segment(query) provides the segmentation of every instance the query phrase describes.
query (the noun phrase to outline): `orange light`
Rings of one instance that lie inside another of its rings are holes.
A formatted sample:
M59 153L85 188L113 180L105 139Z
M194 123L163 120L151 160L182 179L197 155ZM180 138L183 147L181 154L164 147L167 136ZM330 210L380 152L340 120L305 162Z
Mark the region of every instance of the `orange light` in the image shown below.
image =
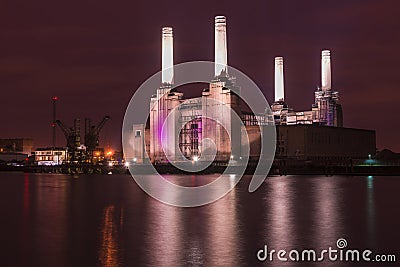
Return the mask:
M96 152L95 155L98 156L101 154L98 152Z
M109 156L113 154L113 152L112 151L108 151L107 154Z

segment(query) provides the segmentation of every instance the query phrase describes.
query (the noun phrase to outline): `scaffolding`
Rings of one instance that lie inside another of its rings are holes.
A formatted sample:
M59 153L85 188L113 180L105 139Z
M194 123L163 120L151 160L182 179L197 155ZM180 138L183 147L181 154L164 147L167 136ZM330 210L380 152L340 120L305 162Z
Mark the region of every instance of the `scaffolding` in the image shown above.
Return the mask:
M200 156L201 153L200 142L202 135L202 120L201 113L202 107L200 98L196 99L193 99L181 105L179 108L180 115L178 120L181 126L181 129L179 135L179 147L182 153L187 159L191 159L195 156Z

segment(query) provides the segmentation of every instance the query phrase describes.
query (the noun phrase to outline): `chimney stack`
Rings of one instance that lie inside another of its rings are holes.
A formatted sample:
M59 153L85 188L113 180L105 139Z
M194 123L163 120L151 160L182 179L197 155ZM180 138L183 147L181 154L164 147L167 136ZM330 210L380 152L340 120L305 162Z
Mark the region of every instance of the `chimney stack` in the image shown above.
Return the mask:
M280 101L284 101L284 76L283 61L283 57L275 57L275 102Z
M163 28L162 29L162 84L173 84L173 78L174 74L173 69L173 31L172 27L165 27Z
M223 72L227 73L227 49L226 28L226 17L224 16L216 16L215 19L215 77L219 76Z
M327 90L331 90L331 66L330 51L328 50L323 50L321 53L321 86L322 90L326 91Z

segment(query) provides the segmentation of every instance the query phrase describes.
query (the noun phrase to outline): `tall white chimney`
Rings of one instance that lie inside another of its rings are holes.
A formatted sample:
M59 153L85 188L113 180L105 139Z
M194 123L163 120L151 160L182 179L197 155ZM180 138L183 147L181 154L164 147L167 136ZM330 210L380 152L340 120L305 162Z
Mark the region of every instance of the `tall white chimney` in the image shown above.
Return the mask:
M173 78L174 74L173 69L173 31L172 27L166 27L162 28L162 83L171 84L173 84Z
M321 53L321 84L322 90L331 90L331 64L330 51L328 50L323 50Z
M284 101L284 76L283 61L283 57L275 57L275 101Z
M226 28L226 17L224 16L216 16L215 19L215 76L219 76L223 70L226 74L227 72L227 49Z

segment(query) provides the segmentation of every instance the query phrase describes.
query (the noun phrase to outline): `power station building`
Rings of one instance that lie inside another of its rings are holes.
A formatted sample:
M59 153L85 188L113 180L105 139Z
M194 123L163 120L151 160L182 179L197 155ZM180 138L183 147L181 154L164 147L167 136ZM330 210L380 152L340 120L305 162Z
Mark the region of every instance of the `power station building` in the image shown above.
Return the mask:
M242 90L236 84L235 77L231 77L228 72L226 25L226 18L222 16L215 16L215 68L214 77L210 77L211 81L200 97L184 99L183 94L174 87L173 54L173 29L169 27L162 28L162 83L150 100L150 117L148 125L133 125L133 162L142 163L147 159L154 163L163 163L182 160L182 156L187 159L200 160L207 157L209 148L203 139L211 139L215 144L216 152L215 161L228 161L233 158L249 157L250 161L259 157L261 143L260 130L263 123L275 123L277 130L277 137L276 156L280 158L294 158L304 160L327 160L345 158L367 158L369 154L375 154L375 132L367 130L343 128L343 115L338 92L332 89L331 76L331 59L329 50L323 50L321 54L321 86L316 89L314 102L310 110L302 111L295 111L285 102L284 91L284 76L283 57L275 57L275 100L271 106L271 114L253 114L242 109L240 94ZM250 152L245 156L241 149L245 130L250 142ZM231 113L225 110L234 110L242 121L244 126L235 124Z
M331 81L331 65L330 50L323 50L321 54L321 80L322 86L317 88L315 95L315 101L310 111L295 111L289 107L284 98L284 82L283 57L275 57L275 101L271 106L271 107L276 125L314 124L328 126L343 127L343 119L342 108L339 102L339 92L332 90Z
M226 18L218 15L215 19L215 76L211 81L209 87L203 90L201 97L188 99L183 99L183 94L174 88L173 55L173 32L171 27L162 28L162 84L150 101L150 129L149 134L150 140L149 153L151 162L182 161L182 155L187 159L207 157L208 146L200 141L207 138L214 140L216 147L216 161L228 161L231 156L240 154L241 128L235 128L230 112L223 112L227 109L234 110L237 114L241 114L240 106L239 89L235 84L235 80L227 74L227 58ZM169 115L169 123L164 123ZM171 114L175 108L179 111ZM178 135L176 127L181 129Z

